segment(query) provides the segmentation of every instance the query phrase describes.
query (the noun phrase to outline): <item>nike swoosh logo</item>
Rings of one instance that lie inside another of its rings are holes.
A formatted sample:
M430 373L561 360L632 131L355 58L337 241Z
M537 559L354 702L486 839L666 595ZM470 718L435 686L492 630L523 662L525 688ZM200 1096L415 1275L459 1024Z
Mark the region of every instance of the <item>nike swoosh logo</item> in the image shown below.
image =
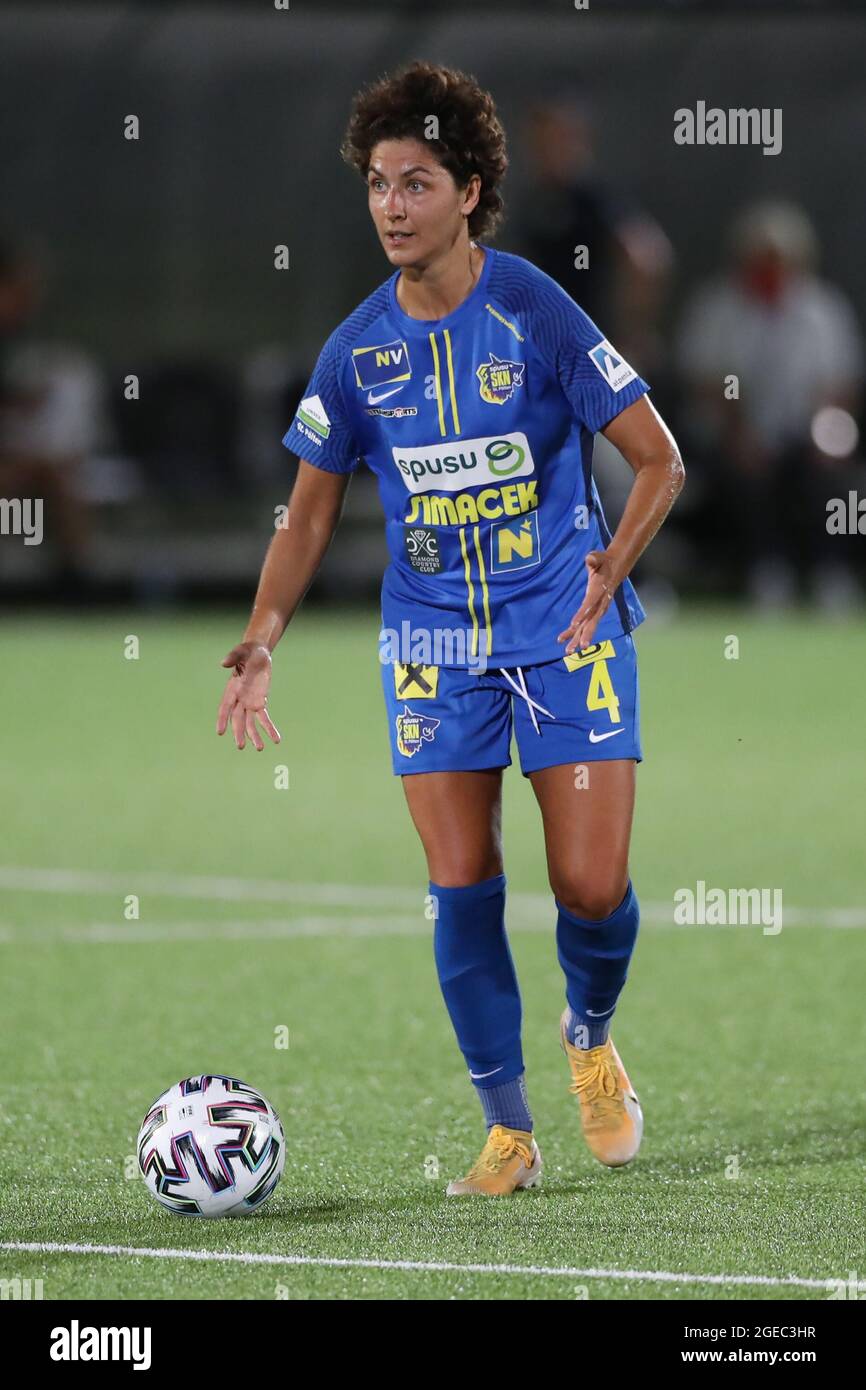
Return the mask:
M612 1008L606 1011L594 1011L587 1008L586 1012L588 1016L599 1017L603 1017L613 1012L615 1005Z
M624 727L604 733L598 734L594 730L590 731L589 740L592 743L597 743L614 736L621 732L625 732Z
M478 1074L474 1073L470 1070L469 1074L472 1079L480 1079L496 1073L497 1072L502 1070L504 1066L501 1066L486 1073L482 1073Z
M390 396L403 389L403 386L398 386L375 396L372 391L368 392L368 404L375 405L386 399Z

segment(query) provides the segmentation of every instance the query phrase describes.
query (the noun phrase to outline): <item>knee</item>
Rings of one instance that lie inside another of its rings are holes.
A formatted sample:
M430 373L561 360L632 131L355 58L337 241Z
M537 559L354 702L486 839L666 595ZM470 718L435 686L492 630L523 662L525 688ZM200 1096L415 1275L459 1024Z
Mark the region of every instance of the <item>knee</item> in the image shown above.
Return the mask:
M557 899L568 912L583 920L601 920L610 916L620 905L625 895L627 886L627 874L596 872L579 877L568 875L551 879L551 887Z
M456 860L452 857L444 864L438 865L429 862L428 867L430 881L444 888L468 887L484 882L503 873L501 860L492 859L485 862L471 858Z

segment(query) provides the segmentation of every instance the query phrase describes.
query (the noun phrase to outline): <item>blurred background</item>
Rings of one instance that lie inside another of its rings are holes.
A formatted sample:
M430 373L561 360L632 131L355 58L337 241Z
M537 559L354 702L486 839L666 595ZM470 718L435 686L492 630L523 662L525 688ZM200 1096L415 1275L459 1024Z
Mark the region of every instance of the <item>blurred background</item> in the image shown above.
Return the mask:
M495 244L527 256L560 281L646 379L682 445L689 486L636 576L658 615L690 596L738 597L767 610L805 602L832 613L856 609L863 593L863 549L856 536L827 534L827 501L864 488L863 448L866 202L859 195L866 124L863 65L850 61L866 37L863 6L804 0L719 7L696 0L603 4L582 12L569 3L335 4L55 4L33 0L0 13L3 203L0 219L0 499L44 498L44 543L0 529L0 604L153 604L247 600L295 463L280 443L325 336L391 272L372 233L362 184L337 155L351 97L358 86L416 55L471 70L494 94L510 140L506 222ZM365 469L352 481L344 524L310 596L375 599L386 558L375 478ZM765 155L759 146L683 146L674 141L674 111L706 107L782 109L782 152ZM609 521L616 522L631 474L601 436L596 467ZM724 397L727 375L739 377L739 401ZM275 246L288 246L289 268L275 268ZM589 269L574 268L578 245L588 247Z

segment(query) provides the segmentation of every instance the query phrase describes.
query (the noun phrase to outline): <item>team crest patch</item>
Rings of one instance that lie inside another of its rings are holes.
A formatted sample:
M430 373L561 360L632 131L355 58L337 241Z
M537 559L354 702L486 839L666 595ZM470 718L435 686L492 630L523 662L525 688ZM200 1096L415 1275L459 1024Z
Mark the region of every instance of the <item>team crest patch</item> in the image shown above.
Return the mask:
M412 568L423 574L439 573L442 568L442 560L439 545L439 536L435 530L422 527L404 527L404 540L407 556Z
M411 758L419 751L424 742L432 742L441 721L412 711L406 703L402 713L396 716L397 744L399 751L403 756Z
M524 363L498 357L491 352L488 361L481 363L476 369L476 375L479 380L479 394L484 401L501 405L511 398L515 390L523 384L526 367Z
M394 662L395 693L398 698L433 698L437 695L439 667L434 665L426 665L419 663L405 663Z
M596 643L586 648L574 651L562 658L568 670L572 671L589 665L596 661L604 659L611 659L615 657L614 643L608 639L601 643Z

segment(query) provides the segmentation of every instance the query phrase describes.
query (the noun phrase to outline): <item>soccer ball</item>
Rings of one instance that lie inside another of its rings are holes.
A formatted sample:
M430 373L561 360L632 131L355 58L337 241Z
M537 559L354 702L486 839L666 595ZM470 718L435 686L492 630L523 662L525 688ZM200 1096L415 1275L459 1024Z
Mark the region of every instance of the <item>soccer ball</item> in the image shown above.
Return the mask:
M211 1217L246 1215L263 1204L273 1192L285 1166L285 1137L278 1114L261 1094L237 1078L215 1074L193 1076L177 1083L154 1100L144 1119L137 1140L138 1163L147 1187L157 1201L175 1213Z

